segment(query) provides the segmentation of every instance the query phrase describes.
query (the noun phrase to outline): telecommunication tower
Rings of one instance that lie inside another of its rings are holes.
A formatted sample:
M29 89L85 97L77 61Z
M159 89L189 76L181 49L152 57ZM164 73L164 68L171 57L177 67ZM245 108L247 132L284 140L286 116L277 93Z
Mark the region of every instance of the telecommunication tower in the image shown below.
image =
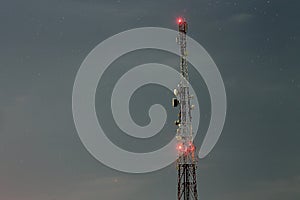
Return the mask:
M177 42L180 46L180 81L177 88L173 90L176 97L172 99L172 103L173 107L179 107L180 109L178 116L178 119L174 122L178 126L176 135L177 141L177 150L178 154L177 163L177 174L178 178L177 193L177 200L198 200L197 188L196 175L196 162L194 154L195 150L195 147L193 143L192 118L191 113L192 108L191 101L192 97L189 91L189 81L187 59L187 52L186 48L187 42L186 38L187 28L187 21L183 18L178 18L177 21L179 34L177 38L176 37Z

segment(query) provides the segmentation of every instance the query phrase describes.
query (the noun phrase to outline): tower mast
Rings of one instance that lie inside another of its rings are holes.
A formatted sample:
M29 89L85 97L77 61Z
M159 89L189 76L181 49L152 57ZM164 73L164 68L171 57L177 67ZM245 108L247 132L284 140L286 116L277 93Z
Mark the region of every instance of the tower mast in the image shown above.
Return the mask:
M177 174L178 178L177 193L177 200L198 200L197 188L196 175L196 162L194 154L195 150L195 147L193 143L192 120L191 113L191 96L189 92L189 81L187 59L187 53L186 48L187 42L186 38L187 28L187 21L183 18L177 19L178 27L179 34L177 38L177 42L180 46L180 81L177 88L173 91L177 98L175 98L171 101L174 107L180 106L180 110L178 115L178 119L174 122L178 126L176 135L177 141L177 149L178 153L177 164Z

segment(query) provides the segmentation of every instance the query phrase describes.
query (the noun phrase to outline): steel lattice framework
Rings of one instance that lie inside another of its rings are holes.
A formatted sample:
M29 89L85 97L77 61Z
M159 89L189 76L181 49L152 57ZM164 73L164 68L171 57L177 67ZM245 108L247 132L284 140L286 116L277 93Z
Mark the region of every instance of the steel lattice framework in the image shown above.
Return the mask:
M196 162L194 154L195 150L195 147L193 143L192 118L191 113L192 108L191 101L192 97L189 92L189 80L187 60L187 55L186 46L187 42L186 38L187 28L187 23L185 19L179 18L177 21L179 34L177 38L177 42L180 46L180 81L177 88L173 91L177 98L174 98L172 101L173 106L175 107L179 106L180 110L178 115L178 119L174 122L178 126L176 135L177 141L177 149L178 153L177 166L178 177L177 196L177 200L198 200L197 188L196 173Z

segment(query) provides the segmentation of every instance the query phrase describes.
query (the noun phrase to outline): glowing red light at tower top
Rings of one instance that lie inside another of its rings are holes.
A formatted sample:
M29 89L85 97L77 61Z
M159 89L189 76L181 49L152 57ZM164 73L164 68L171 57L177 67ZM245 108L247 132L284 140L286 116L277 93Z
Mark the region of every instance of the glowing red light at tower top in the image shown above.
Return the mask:
M179 24L183 22L183 19L181 17L177 19L177 23Z

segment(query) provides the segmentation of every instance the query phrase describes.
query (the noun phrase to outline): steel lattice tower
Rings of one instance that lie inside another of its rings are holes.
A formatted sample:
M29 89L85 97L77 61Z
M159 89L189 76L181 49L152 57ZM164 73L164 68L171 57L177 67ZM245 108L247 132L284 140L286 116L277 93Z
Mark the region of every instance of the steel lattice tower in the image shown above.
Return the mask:
M192 120L191 112L192 108L191 101L192 96L190 95L189 88L189 81L187 59L187 55L186 46L187 42L186 38L187 28L187 22L182 18L177 19L178 27L179 34L177 38L177 42L180 46L180 81L177 88L173 90L176 97L171 101L174 107L180 106L180 110L178 116L178 120L175 121L175 123L178 127L176 135L177 141L177 149L178 153L177 164L178 179L177 194L177 200L198 200L197 188L196 175L196 162L194 154L195 150L195 147L193 143Z

